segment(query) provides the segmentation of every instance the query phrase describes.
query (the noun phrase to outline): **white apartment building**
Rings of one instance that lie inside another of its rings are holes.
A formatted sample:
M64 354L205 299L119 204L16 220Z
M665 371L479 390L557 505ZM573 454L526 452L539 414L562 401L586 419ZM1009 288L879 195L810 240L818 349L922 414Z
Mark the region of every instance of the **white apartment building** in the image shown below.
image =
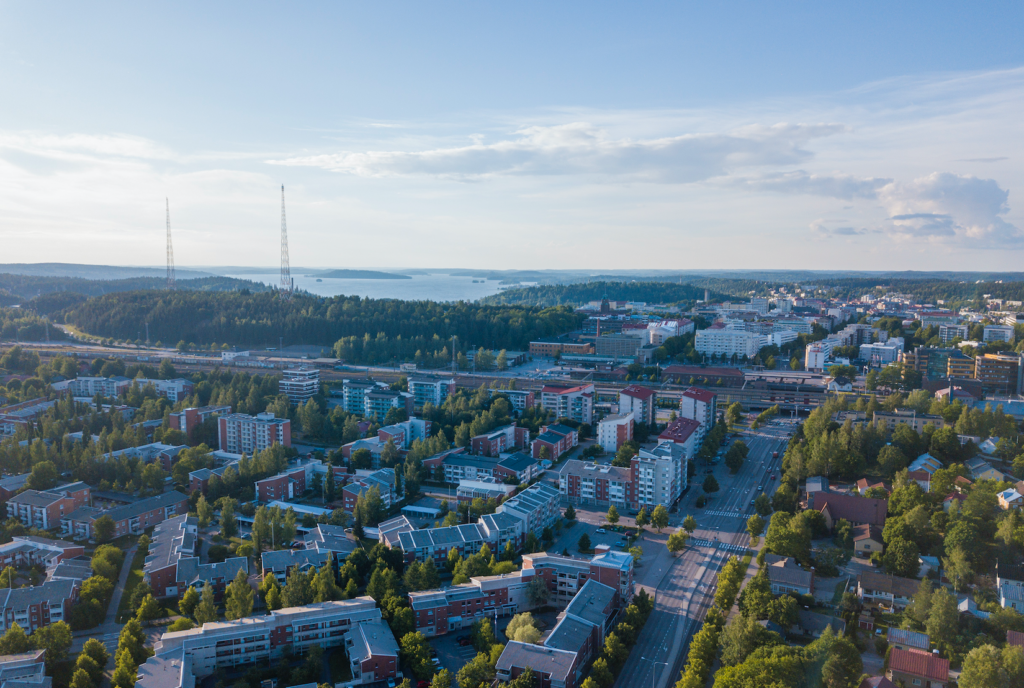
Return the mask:
M984 325L983 342L991 342L996 341L1011 342L1014 338L1014 327L1006 325Z
M769 308L769 299L767 298L756 297L751 299L749 309L755 311L762 315L767 315Z
M634 412L631 411L627 413L608 416L599 421L597 428L597 443L607 452L614 453L626 442L633 438L634 420Z
M556 418L567 418L582 423L593 423L593 404L595 389L593 383L571 387L548 385L544 386L541 391L541 405L550 411L554 412Z
M655 421L656 407L656 395L653 390L637 385L630 385L619 392L618 401L618 415L624 415L632 413L635 422L652 425Z
M773 331L782 331L789 330L797 332L799 334L811 334L813 331L813 324L804 318L794 317L775 319L773 326Z
M378 382L371 380L354 380L344 379L342 391L342 406L345 411L352 414L361 415L364 413L366 394L370 392L390 389L386 383Z
M679 417L697 421L701 426L698 431L697 444L702 443L704 437L717 420L717 396L713 393L703 389L693 387L683 392L680 401Z
M232 621L207 623L200 628L164 634L154 647L157 656L182 652L190 658L194 675L201 678L210 675L218 669L226 669L281 658L287 648L298 654L305 654L313 644L328 648L342 646L346 633L362 622L373 622L381 619L381 613L371 597L359 597L350 600L326 602L276 610L265 616L252 616Z
M254 452L264 450L276 443L291 447L290 420L282 418L276 418L274 414L269 412L252 416L244 414L231 414L218 417L218 437L221 451L237 454L245 454L252 456Z
M877 342L869 344L861 344L859 351L859 356L861 360L869 361L871 365L886 365L896 362L903 351L903 342L902 338L894 338L894 340L886 342Z
M765 337L761 335L739 330L720 328L712 328L697 331L695 341L695 348L698 353L709 356L713 355L730 357L735 354L739 357L747 356L751 357L755 356L765 343Z
M133 381L141 388L152 383L158 395L163 396L173 402L181 401L193 391L193 383L187 380L181 378L170 380L148 379L138 378Z
M969 335L969 329L967 325L959 324L943 324L939 326L939 334L940 340L943 345L947 344L956 338L967 340Z
M290 403L297 406L304 403L319 393L320 385L320 373L318 369L301 368L284 370L282 378L279 382L279 393L288 397Z
M107 397L116 397L130 388L133 380L122 376L110 377L81 377L54 383L53 387L55 391L68 390L73 397L93 397L97 394Z
M680 497L687 484L687 462L684 448L672 442L665 442L651 449L641 449L636 459L637 477L635 496L639 505L648 507L648 511L659 505L670 506Z
M420 408L429 403L435 406L440 406L448 396L455 391L456 383L454 378L444 379L440 378L410 377L408 381L408 391L413 395L415 407Z
M829 358L831 357L832 347L831 343L826 340L808 344L805 349L805 369L808 371L823 371Z

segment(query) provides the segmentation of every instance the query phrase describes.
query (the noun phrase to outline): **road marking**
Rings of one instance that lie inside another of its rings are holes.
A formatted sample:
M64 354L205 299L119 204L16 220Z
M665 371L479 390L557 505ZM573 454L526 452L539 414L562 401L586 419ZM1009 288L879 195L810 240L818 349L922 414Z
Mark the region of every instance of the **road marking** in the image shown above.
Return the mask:
M709 510L704 512L706 514L712 516L722 516L738 518L746 518L747 516L745 512L738 513L734 512L718 510Z
M722 541L712 541L701 539L694 539L690 541L693 545L701 547L706 547L719 549L731 552L739 552L746 553L749 549L748 547L744 546L720 542Z

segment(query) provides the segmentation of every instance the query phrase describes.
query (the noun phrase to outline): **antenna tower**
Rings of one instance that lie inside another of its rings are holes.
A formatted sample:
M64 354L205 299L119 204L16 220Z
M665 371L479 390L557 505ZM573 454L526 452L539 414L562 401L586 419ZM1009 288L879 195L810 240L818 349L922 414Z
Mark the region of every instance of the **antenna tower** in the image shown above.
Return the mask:
M167 290L175 290L175 273L173 251L171 229L169 214L169 200L165 198L166 208L166 242L167 264Z
M281 276L280 289L285 297L290 297L292 290L292 283L290 275L290 267L285 208L284 185L281 188L282 199L281 216Z

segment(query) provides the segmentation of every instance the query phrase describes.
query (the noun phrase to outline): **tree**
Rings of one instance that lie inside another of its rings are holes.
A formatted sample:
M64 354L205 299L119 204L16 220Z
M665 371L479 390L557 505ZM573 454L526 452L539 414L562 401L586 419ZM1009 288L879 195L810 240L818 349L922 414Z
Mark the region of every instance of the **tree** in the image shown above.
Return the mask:
M94 688L95 684L94 680L85 669L77 668L74 672L70 684L69 683L70 688Z
M697 522L695 518L691 515L687 515L682 522L682 526L685 531L690 535L694 533L697 527Z
M227 587L225 594L225 617L229 620L240 619L251 615L253 607L253 591L247 580L246 571L240 567L235 578Z
M113 520L109 515L103 515L94 521L92 525L93 531L95 538L98 542L107 542L113 537L116 527L116 525Z
M212 586L208 585L204 585L200 603L195 607L195 619L198 625L202 626L203 624L217 621L219 616L215 602Z
M48 666L63 662L67 657L68 651L72 644L72 630L64 621L59 621L38 628L31 637L33 646L37 649L41 649L46 651L45 659Z
M179 610L186 616L192 616L196 608L200 601L200 596L194 587L190 586L185 592L179 602Z
M968 555L962 547L957 545L947 545L948 556L942 559L943 566L945 570L945 575L953 581L954 587L957 591L964 591L971 581L973 574L973 568Z
M24 653L30 648L30 640L18 623L14 622L0 639L0 655L12 655Z
M919 567L919 549L914 542L901 538L897 538L889 543L883 556L883 563L888 572L898 576L909 578L916 578Z
M35 464L27 481L27 486L31 489L42 491L48 490L55 486L59 477L59 472L53 462L47 460Z
M720 489L718 483L713 474L708 474L705 479L702 487L705 493L711 493L716 492Z
M199 528L205 528L210 524L213 518L213 510L207 501L204 495L200 495L196 506L198 518Z
M541 634L538 629L531 613L526 612L514 616L506 628L505 633L506 637L510 640L531 644L535 644L541 639Z
M962 688L1004 688L1008 686L1008 676L1002 665L1002 654L997 648L989 644L985 644L971 650L964 659L961 673L958 684Z
M236 536L238 532L237 521L234 510L235 504L235 500L231 499L225 499L221 509L220 527L222 536L228 538Z
M421 632L411 632L403 636L400 642L400 651L401 661L409 667L417 678L421 680L429 680L433 673L433 669L430 659L430 649L425 637Z
M646 507L641 507L641 508L636 516L635 521L637 527L641 530L650 523L650 519Z
M762 492L755 500L754 508L756 513L762 517L768 517L772 512L772 506L770 498L766 494Z
M549 598L550 592L543 578L538 576L533 578L527 587L526 593L527 599L532 607L537 607L546 604Z
M609 507L606 517L607 522L613 525L617 524L620 518L619 514L615 506L613 505Z
M83 649L83 655L91 658L97 665L101 669L105 668L109 660L109 652L105 646L98 639L92 638L85 642Z
M945 650L956 635L958 629L959 613L956 598L950 593L941 587L932 594L931 608L926 626L927 633L941 650Z
M175 632L187 630L190 630L195 627L194 622L187 618L183 617L173 622L167 629L167 632Z
M576 512L571 504L567 506L567 507L564 513L564 517L566 521L572 522L576 520Z
M432 678L429 688L452 688L452 684L453 678L451 672L447 669L442 669Z
M666 527L668 526L669 517L667 509L663 505L659 504L652 513L651 520L652 525L657 529L659 533Z
M589 537L587 533L583 533L578 541L578 549L580 552L591 551L591 542Z
M670 534L666 544L668 549L671 554L675 555L684 549L690 536L684 531L677 531L677 532Z
M160 605L150 593L145 596L137 608L136 618L141 621L153 619L157 618L161 614L162 610Z
M721 635L722 654L721 659L724 666L734 666L741 663L757 648L779 644L783 641L778 634L767 630L760 625L754 615L735 615L725 627Z
M489 686L493 680L495 675L494 666L491 664L489 655L481 652L477 654L475 658L460 668L457 674L457 680L460 688L478 688L482 685Z
M755 513L747 521L747 531L751 538L757 538L764 532L765 522L761 516Z
M476 621L472 624L471 629L470 636L476 649L481 652L488 652L496 642L492 623L489 619L483 618Z

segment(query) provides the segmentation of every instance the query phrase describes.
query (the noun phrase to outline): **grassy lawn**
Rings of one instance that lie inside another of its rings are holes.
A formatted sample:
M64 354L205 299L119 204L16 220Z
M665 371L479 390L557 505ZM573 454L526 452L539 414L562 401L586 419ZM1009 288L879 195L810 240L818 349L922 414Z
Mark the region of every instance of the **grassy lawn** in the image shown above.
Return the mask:
M849 579L844 579L837 583L835 587L832 602L833 605L838 607L842 600L843 595L846 589Z
M332 683L338 683L352 681L351 668L347 654L344 649L339 647L332 650L328 651L328 663Z
M144 575L142 568L145 562L146 554L141 548L136 552L130 565L131 567L126 584L117 612L116 621L119 623L125 623L130 617L130 600L135 589L143 580Z

